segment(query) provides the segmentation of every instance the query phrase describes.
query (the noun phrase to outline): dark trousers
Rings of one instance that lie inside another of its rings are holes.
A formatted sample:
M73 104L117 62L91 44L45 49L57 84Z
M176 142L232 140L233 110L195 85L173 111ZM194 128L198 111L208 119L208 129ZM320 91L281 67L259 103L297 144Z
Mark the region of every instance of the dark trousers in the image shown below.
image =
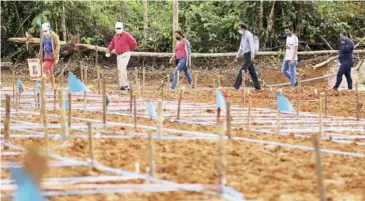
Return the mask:
M352 82L351 73L351 69L353 65L353 62L341 62L341 65L337 74L337 78L335 86L335 88L339 88L340 84L341 84L343 75L345 75L345 76L347 80L348 85L348 89L352 90Z
M247 53L245 53L244 56L243 66L241 68L234 84L234 88L239 89L242 83L242 72L240 71L244 70L246 73L248 69L251 76L255 89L261 90L260 89L260 84L258 80L257 74L253 63L251 61L251 53L249 52Z

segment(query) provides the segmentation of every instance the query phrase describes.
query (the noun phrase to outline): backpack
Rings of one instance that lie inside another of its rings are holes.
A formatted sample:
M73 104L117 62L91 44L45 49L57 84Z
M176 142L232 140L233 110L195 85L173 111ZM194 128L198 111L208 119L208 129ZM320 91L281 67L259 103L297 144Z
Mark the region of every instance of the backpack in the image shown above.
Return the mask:
M260 39L259 39L258 35L253 35L254 42L255 46L255 51L256 55L259 50Z

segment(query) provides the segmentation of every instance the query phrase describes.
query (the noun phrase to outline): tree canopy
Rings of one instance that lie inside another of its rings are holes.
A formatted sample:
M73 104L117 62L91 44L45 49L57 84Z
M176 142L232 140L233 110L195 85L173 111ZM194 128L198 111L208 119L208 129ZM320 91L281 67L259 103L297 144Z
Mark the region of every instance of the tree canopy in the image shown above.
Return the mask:
M231 52L237 50L239 35L236 27L240 23L247 23L248 29L260 36L260 45L262 50L277 50L285 43L284 28L288 26L293 26L300 40L300 49L305 50L337 48L338 35L343 29L351 33L355 43L365 36L365 2L349 2L343 1L339 2L305 1L256 1L250 2L242 1L179 1L179 27L184 30L191 43L193 52ZM114 23L120 19L121 8L124 16L125 29L130 32L136 39L140 50L156 52L171 52L172 43L172 22L173 10L172 1L148 1L148 38L144 37L143 1L125 1L122 7L119 1L1 1L2 41L2 57L12 54L20 48L6 42L6 38L25 36L26 32L35 37L39 37L39 26L36 21L41 16L42 22L49 21L53 30L59 35L61 40L65 40L66 35L80 35L80 43L95 44L106 46L114 34Z

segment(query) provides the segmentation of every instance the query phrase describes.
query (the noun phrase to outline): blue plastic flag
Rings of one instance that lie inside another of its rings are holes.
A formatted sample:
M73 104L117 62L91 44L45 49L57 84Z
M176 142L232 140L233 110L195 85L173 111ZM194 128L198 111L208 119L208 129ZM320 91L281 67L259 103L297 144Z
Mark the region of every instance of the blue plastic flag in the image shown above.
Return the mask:
M42 20L41 22L42 17L40 16L39 15L36 22L39 26L40 25L42 24Z
M15 192L14 193L14 197L13 201L43 201L46 200L42 197L40 188L38 186L34 180L32 176L28 175L24 170L24 168L11 168L10 171L11 169L12 176L15 181L17 188Z
M156 111L154 105L151 103L153 102L147 101L148 114L150 118L155 119L157 115L156 116Z
M288 99L282 94L279 91L277 94L277 108L280 112L291 113L296 113Z
M71 93L76 92L91 92L87 86L80 80L76 78L76 75L74 75L70 72L68 76L68 80L69 90Z
M128 82L127 88L129 92L130 90L130 84Z
M20 79L18 79L17 82L18 90L19 94L23 93L24 92L24 88Z
M220 90L218 89L216 89L216 101L217 107L223 110L225 110L226 106L225 105L225 101L223 96Z
M67 98L64 98L64 101L65 109L69 109L69 102Z
M107 94L106 97L106 106L108 106L110 102L110 100Z
M41 83L38 81L36 81L36 94L40 94L41 87Z

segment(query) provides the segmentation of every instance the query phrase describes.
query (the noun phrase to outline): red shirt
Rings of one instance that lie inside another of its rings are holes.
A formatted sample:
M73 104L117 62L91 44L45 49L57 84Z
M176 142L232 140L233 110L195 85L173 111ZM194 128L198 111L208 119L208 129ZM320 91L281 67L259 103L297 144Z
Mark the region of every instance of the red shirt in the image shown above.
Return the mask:
M109 46L108 45L108 50L111 51L112 51L114 48L117 54L125 52L134 50L136 47L136 41L130 33L123 31L123 33L121 34L115 34Z
M178 41L176 45L176 51L175 58L178 59L186 58L187 57L186 46L186 39L181 39L183 40Z

